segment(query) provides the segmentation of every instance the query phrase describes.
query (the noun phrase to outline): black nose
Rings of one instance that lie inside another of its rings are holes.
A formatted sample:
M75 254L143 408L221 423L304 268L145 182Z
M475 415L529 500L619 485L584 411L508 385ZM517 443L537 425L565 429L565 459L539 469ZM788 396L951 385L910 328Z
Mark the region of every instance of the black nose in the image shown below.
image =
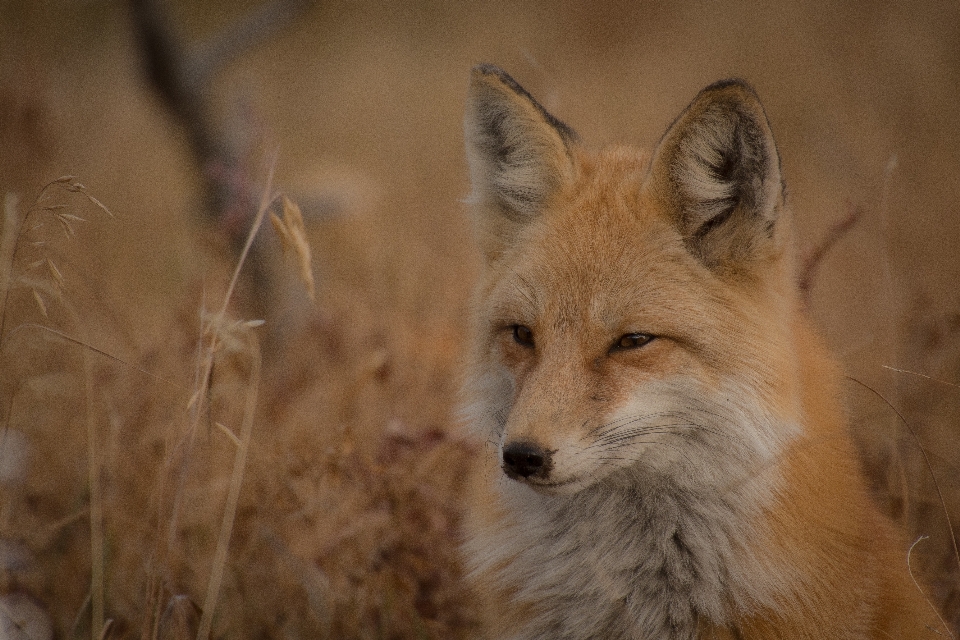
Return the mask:
M546 477L550 469L550 453L538 445L527 442L513 442L504 446L503 453L503 469L508 476L515 479L522 478L528 478L532 476Z

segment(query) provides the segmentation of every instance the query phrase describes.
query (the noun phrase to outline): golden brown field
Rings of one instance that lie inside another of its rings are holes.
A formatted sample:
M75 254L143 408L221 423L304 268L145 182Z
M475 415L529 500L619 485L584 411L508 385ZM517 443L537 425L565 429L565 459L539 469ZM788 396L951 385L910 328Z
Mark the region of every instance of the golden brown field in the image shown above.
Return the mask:
M201 175L182 130L145 79L127 4L118 0L0 1L0 195L4 196L0 268L0 638L47 638L46 614L58 638L99 637L100 620L111 620L105 638L187 638L208 623L217 638L469 638L474 600L462 582L456 551L462 480L477 451L460 433L455 409L468 294L477 263L461 198L469 191L460 123L468 70L482 60L504 67L593 146L622 141L648 148L700 88L721 77L744 76L759 90L774 128L803 247L813 249L853 210L861 217L820 262L811 291L811 310L853 379L846 390L859 441L879 498L919 542L910 561L960 630L960 572L936 484L955 523L960 523L960 25L960 4L949 2L694 3L596 2L322 2L213 76L214 121L252 158L240 179L254 192L282 191L301 204L312 249L317 301L308 302L292 255L285 255L269 222L260 229L259 280L244 276L219 317L238 254L225 237L230 223L206 219ZM168 2L170 16L192 43L202 43L259 3L244 2ZM35 616L19 631L4 621L15 614ZM929 456L935 484L911 428Z

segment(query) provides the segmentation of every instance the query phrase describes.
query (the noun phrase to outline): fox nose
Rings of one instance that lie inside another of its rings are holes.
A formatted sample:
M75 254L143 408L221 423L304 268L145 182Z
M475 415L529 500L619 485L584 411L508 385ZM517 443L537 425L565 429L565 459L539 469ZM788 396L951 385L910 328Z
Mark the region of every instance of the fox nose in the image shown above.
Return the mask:
M545 477L549 474L551 458L550 453L538 445L528 442L512 442L503 447L503 469L508 476L514 479L524 479L532 476Z

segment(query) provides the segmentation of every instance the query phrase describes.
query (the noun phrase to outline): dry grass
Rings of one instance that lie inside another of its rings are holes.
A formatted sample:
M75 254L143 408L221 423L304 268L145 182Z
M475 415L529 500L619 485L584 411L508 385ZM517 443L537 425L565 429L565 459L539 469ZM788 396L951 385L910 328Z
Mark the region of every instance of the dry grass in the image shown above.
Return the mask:
M49 256L37 262L16 247L56 252L57 242L39 237L64 210L41 197L30 211L18 213L11 198L6 221L13 224L14 249L4 243L6 303L0 312L8 327L2 353L8 402L6 433L27 434L30 458L49 462L5 485L1 539L27 547L32 555L27 571L4 569L5 590L32 593L47 602L56 627L69 636L112 637L232 637L254 635L309 637L458 637L469 627L470 613L453 552L458 514L455 497L470 450L438 424L422 428L394 416L385 427L368 423L391 405L375 398L395 379L409 389L411 372L401 371L385 349L364 349L365 330L355 309L348 324L334 316L301 328L293 340L286 334L262 372L256 334L263 321L229 320L230 301L243 264L242 256L215 311L174 309L161 341L136 363L115 359L83 337L83 324L68 303L70 284ZM294 204L283 198L284 219L277 218L291 236L301 277L310 257L302 249L305 231ZM17 295L20 289L57 293L56 304L39 305L34 296ZM250 235L249 246L276 199L265 198ZM450 375L449 363L431 363L431 375ZM44 283L23 275L42 266L46 270ZM320 360L299 345L315 341L320 347ZM369 353L355 365L346 350L360 349ZM63 571L90 578L63 584ZM40 336L18 344L16 337L32 329ZM328 379L321 389L311 380L327 371ZM87 472L64 457L88 460ZM46 225L32 224L40 213L48 217ZM50 516L74 510L66 519ZM62 306L70 323L58 317Z
M265 194L284 188L304 210L281 206L260 230L271 294L260 299L243 279L228 293L237 261L219 232L196 225L202 190L184 141L138 77L122 3L7 2L0 14L0 193L8 196L0 245L0 419L0 593L47 611L60 638L98 637L102 622L109 638L186 638L209 625L213 637L468 638L473 614L455 553L462 478L475 452L459 437L454 416L464 311L476 262L458 200L467 192L460 123L467 68L484 59L506 67L590 142L626 141L648 146L700 87L723 76L744 75L761 91L777 134L802 239L828 237L845 210L863 215L823 258L807 291L810 307L853 376L885 395L918 434L954 519L960 518L958 405L960 376L958 157L960 126L956 8L932 2L908 9L846 2L774 9L759 2L733 7L569 2L482 5L323 3L296 26L229 68L215 81L216 116L246 149L279 149L273 188L266 169L240 178ZM919 542L910 560L960 627L960 571L929 470L911 433L876 395L851 383L849 394L867 469L885 506ZM174 3L174 12L191 37L204 37L237 12L231 3ZM39 186L64 172L81 174L91 189L53 183L23 226ZM303 295L312 279L316 302Z
M899 522L909 538L916 541L917 573L932 587L931 600L939 606L956 633L960 626L960 556L957 542L960 507L960 467L955 447L957 406L960 396L955 380L960 376L960 324L956 313L933 314L925 303L916 301L910 315L901 322L906 338L906 355L898 359L906 368L885 366L883 374L874 374L868 385L854 392L854 402L858 409L856 424L866 469L879 498L889 514Z

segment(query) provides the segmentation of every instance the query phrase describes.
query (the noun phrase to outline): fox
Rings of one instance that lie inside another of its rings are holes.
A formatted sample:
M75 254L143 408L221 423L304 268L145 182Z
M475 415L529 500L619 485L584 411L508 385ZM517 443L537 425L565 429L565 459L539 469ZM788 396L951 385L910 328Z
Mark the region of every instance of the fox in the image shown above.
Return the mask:
M467 201L481 264L474 293L465 368L465 423L482 451L468 484L461 550L481 609L478 636L498 640L829 639L932 638L950 634L908 569L908 544L871 498L844 415L841 371L812 327L798 285L794 230L770 122L753 87L741 79L724 80L704 88L670 125L651 153L618 144L594 151L501 68L485 63L472 69L463 120L471 190Z

